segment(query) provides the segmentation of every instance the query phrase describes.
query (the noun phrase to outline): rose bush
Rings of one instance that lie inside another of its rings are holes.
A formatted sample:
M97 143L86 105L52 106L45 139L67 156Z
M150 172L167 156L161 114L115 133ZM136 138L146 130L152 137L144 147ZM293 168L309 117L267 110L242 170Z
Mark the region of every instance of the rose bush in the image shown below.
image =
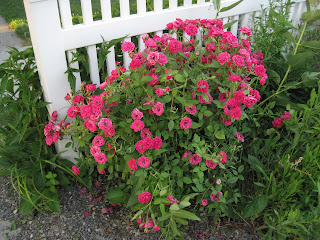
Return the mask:
M72 140L69 144L80 153L78 168L74 168L74 173L84 177L92 175L96 165L98 173L108 175L102 180L107 182L107 198L113 203L123 202L137 212L134 217L145 231L169 230L174 235L180 235L177 224L186 224L188 219L199 220L193 209L198 209L218 217L221 213L228 214L230 205L238 200L241 195L235 187L237 180L244 180L241 174L243 167L235 154L239 149L238 145L245 141L239 127L238 121L248 118L246 110L253 107L260 99L260 94L255 88L260 84L264 85L267 77L261 52L255 53L251 48L251 30L245 27L240 28L240 40L229 31L224 31L222 22L218 20L201 19L183 21L178 19L167 25L167 29L176 35L176 39L167 33L160 36L151 37L145 34L142 38L146 48L143 52L137 52L133 43L125 42L122 47L122 51L127 51L132 59L129 70L119 65L98 89L92 84L82 85L78 94L68 94L65 98L71 105L66 115L73 120L68 125L63 121L55 125L56 115L46 128L45 134L49 145L66 135L70 135Z

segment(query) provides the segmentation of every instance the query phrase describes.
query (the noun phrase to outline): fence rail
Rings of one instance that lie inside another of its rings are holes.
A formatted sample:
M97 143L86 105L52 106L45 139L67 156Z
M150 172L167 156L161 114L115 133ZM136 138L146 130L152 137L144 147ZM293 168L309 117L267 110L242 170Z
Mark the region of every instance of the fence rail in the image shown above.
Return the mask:
M25 9L41 82L46 101L52 102L48 109L50 113L54 110L58 110L60 115L66 115L67 104L63 97L70 89L66 73L68 65L71 61L73 52L79 48L86 47L89 61L90 77L93 83L100 84L96 45L116 38L127 36L126 41L131 41L132 37L137 36L139 49L141 52L144 46L141 38L142 34L153 32L161 36L167 23L173 21L177 18L185 19L208 18L214 18L216 13L211 2L200 0L195 3L190 0L184 0L180 7L177 0L168 0L168 8L164 8L163 0L153 0L153 11L147 11L147 0L137 0L136 13L131 15L130 0L100 0L101 14L101 20L94 20L91 0L81 0L82 24L72 24L72 11L69 0L24 0ZM219 14L219 18L225 23L238 19L240 23L232 26L231 31L236 34L239 26L249 26L252 22L253 15L262 17L261 6L268 6L268 0L245 0L230 11ZM298 0L292 5L291 18L296 26L299 22L300 17L305 8L305 0ZM111 70L115 69L115 51L112 47L106 61L107 71L110 75ZM119 2L120 16L116 17L112 15L111 6ZM222 0L221 8L236 2L236 0ZM124 54L124 66L128 66L130 62L129 56ZM78 72L76 78L76 85L79 89L81 80ZM67 158L72 159L74 154L70 152L62 155ZM64 144L63 140L56 145L59 150L63 149ZM69 64L73 68L79 68L79 63Z

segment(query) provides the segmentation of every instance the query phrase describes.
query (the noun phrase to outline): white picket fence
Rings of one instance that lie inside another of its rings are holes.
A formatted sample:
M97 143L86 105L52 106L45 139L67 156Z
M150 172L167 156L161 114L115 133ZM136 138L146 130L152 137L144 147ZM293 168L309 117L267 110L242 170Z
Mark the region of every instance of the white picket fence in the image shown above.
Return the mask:
M167 23L172 22L177 18L186 19L206 18L211 19L217 15L212 3L205 0L197 0L197 3L192 3L192 0L183 0L183 6L178 6L178 0L169 0L169 8L163 9L163 0L154 0L154 11L146 11L146 0L137 0L137 14L130 14L130 0L100 0L102 20L93 21L92 5L91 0L80 0L83 20L82 24L73 25L70 4L70 0L24 0L25 9L30 31L31 38L43 90L46 101L53 103L48 108L50 113L56 109L62 117L67 113L67 103L63 98L70 90L66 72L67 68L67 63L71 60L73 51L78 48L86 47L89 59L90 77L93 83L99 85L101 80L99 75L96 44L102 43L103 39L107 41L129 35L124 41L130 41L132 36L139 36L139 50L143 50L143 43L140 37L146 33L154 32L160 36ZM231 31L236 34L239 26L249 26L252 22L252 15L261 16L261 5L267 5L269 0L244 0L241 4L229 11L221 13L218 17L225 23L238 19L241 23L232 25ZM296 26L299 21L300 17L305 8L305 0L297 0L292 6L291 17ZM115 68L115 52L112 48L106 61L108 74ZM114 1L119 1L120 9L120 17L112 17L111 5ZM236 2L236 0L222 0L221 8ZM124 64L127 68L130 62L129 55L124 55ZM75 156L71 152L64 154L64 157L71 159ZM64 142L60 142L56 145L59 150L63 149ZM81 83L80 75L77 73L77 88ZM72 63L73 68L79 68L78 63Z

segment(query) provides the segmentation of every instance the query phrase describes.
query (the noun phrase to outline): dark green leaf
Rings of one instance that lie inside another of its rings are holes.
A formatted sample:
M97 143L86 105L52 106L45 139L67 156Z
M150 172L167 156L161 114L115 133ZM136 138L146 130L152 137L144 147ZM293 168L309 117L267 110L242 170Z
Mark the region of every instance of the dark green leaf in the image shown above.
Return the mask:
M235 3L221 9L220 12L224 12L229 10L235 7L243 1L244 0L240 0L236 2Z
M227 23L223 25L223 28L226 29L230 27L234 24L238 22L238 20L234 20L232 21Z
M173 211L172 214L174 216L187 219L200 221L200 218L193 213L190 212L185 210L179 209L181 210L175 211Z
M310 51L308 52L299 53L295 55L289 55L287 61L288 64L291 65L296 65L303 62L307 59L312 57L313 55L314 54Z
M303 42L300 44L301 46L315 49L320 49L320 41L309 41L307 42Z
M244 218L249 218L258 214L264 210L267 207L269 199L268 196L264 195L262 195L254 199L249 203L247 205L244 210L243 217Z

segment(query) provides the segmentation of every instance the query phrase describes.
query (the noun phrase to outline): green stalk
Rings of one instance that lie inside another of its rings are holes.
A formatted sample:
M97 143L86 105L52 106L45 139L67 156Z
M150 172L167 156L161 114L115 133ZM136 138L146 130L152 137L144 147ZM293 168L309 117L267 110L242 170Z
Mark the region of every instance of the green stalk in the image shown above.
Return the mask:
M296 55L297 51L303 36L307 25L308 23L308 21L304 21L306 22L304 23L302 31L301 31L299 39L297 43L296 44L293 54L293 56ZM277 92L280 90L283 84L287 78L292 66L293 65L289 65L289 66L286 72L284 77L281 82L277 90Z

